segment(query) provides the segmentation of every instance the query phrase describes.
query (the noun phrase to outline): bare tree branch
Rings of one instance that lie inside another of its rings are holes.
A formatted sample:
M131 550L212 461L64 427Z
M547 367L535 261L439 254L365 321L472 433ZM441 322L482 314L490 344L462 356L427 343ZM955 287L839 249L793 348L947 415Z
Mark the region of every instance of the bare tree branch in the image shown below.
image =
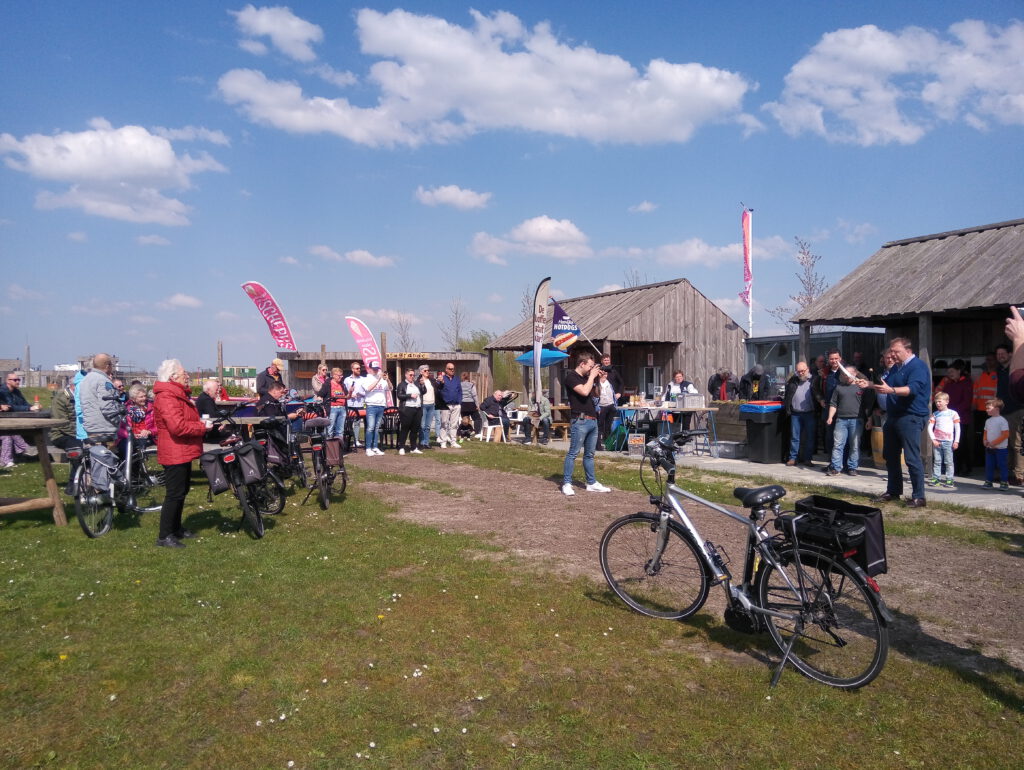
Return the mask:
M533 318L534 310L534 291L528 283L523 289L520 299L521 304L520 311L520 315L523 320Z
M442 337L442 341L448 351L454 351L459 348L459 344L466 330L469 318L467 308L461 297L456 297L451 301L447 323L443 325L438 324Z
M642 276L637 268L629 268L624 270L624 288L633 288L644 285L650 282L646 272Z
M412 331L413 319L407 314L403 313L399 313L393 321L392 326L396 333L397 337L396 343L399 350L406 352L415 351L419 346L418 340L413 336Z
M801 269L796 275L800 289L798 293L789 295L789 303L769 309L768 313L779 322L785 324L787 328L794 332L798 331L798 325L791 322L790 318L805 309L822 296L830 286L825 279L816 269L817 264L821 257L812 252L809 243L795 236L795 240L798 250L796 260ZM814 331L813 326L810 331Z

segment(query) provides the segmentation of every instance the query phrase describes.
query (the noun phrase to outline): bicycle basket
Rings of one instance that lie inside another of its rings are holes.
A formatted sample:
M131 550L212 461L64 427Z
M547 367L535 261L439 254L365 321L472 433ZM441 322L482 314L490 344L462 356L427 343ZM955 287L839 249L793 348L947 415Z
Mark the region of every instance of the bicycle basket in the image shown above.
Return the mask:
M98 491L106 491L110 488L112 478L116 472L118 463L115 455L104 446L93 445L89 447L91 476L91 486Z
M331 467L341 467L343 464L343 453L342 440L339 438L327 438L325 444L325 450L327 465Z
M239 445L234 449L242 472L243 483L249 485L257 483L263 480L267 474L266 452L260 444L254 441L250 441Z
M225 469L221 460L223 450L219 451L207 452L200 457L200 465L207 477L211 493L215 495L222 493L230 488Z
M887 563L883 517L880 509L873 507L855 504L842 500L816 495L812 495L795 502L795 509L799 512L803 511L827 515L834 513L839 517L865 525L864 540L854 559L869 577L887 572Z

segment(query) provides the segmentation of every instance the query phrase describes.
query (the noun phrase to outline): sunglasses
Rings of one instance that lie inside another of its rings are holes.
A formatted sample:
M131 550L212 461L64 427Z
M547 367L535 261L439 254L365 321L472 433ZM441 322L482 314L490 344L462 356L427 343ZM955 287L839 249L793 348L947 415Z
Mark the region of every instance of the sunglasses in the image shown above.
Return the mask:
M21 379L19 378L8 378L7 381L12 382L21 382Z

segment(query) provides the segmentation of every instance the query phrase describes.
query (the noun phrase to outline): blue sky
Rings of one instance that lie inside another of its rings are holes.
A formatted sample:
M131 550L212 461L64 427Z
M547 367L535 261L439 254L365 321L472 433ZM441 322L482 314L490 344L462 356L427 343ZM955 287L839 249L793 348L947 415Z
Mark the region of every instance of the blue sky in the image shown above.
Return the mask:
M550 274L554 296L577 296L623 286L629 274L651 282L684 277L743 325L740 201L754 209L754 334L772 333L779 325L767 312L796 292L795 235L809 242L829 283L836 282L888 240L1020 218L1024 161L1024 9L1019 2L731 2L387 3L293 2L286 6L183 0L171 2L0 3L0 329L0 357L17 357L31 343L33 363L49 366L101 349L148 368L171 355L190 367L213 365L219 338L228 364L263 364L274 352L268 332L239 284L259 280L277 297L301 349L352 349L342 317L352 312L395 342L395 317L407 317L419 349L439 349L453 300L462 300L470 328L501 332L518 322L522 295ZM950 280L969 280L950 265Z

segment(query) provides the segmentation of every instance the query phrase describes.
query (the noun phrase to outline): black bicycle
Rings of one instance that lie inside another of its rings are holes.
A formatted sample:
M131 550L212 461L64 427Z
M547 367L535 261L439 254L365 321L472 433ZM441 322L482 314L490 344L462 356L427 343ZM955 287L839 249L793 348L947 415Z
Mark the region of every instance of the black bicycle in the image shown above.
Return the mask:
M84 533L91 538L101 537L111 530L115 505L119 512L147 513L161 510L164 494L164 472L156 458L157 448L145 439L137 439L130 429L124 447L124 456L120 459L109 447L114 445L115 434L96 435L86 439L82 447L72 447L66 451L70 460L81 459L73 480L75 513Z
M330 421L326 418L312 418L305 421L304 429L308 434L309 441L308 450L312 466L312 477L308 486L308 490L303 505L316 490L321 509L325 510L329 507L332 496L343 494L347 487L347 471L344 464L342 438L326 438L324 431Z
M641 478L656 512L626 515L609 524L600 542L600 567L611 589L636 612L657 618L683 619L697 612L707 599L711 585L722 585L728 602L724 620L729 627L748 634L767 631L784 654L770 684L776 685L788 661L809 678L837 688L854 689L870 683L884 667L889 644L888 625L893 621L875 581L864 572L855 557L864 546L864 529L821 522L799 513L781 513L779 501L787 492L779 485L733 490L750 514L745 517L676 486L674 452L682 434L649 441L641 465ZM748 531L742 577L737 585L726 565L725 550L702 537L681 504L685 497L744 525ZM643 470L648 465L655 471L656 489L648 487ZM778 534L768 532L767 521L773 520ZM660 472L666 472L663 492Z

